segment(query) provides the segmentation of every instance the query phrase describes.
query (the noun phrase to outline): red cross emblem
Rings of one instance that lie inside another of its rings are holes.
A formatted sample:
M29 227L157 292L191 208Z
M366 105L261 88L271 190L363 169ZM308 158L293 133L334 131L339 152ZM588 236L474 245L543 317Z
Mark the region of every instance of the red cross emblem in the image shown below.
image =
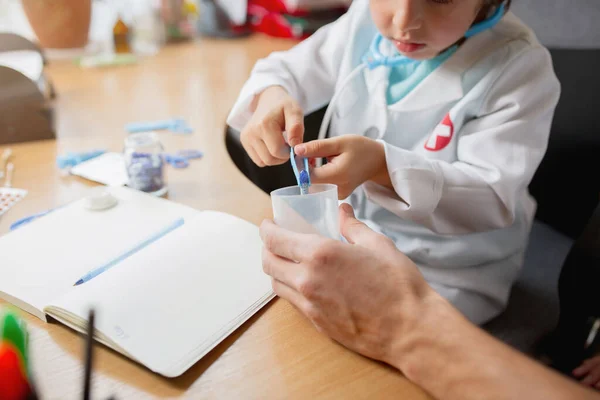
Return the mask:
M424 147L428 150L433 151L439 151L445 148L449 144L451 140L453 135L454 127L449 115L448 113L441 123L437 125L433 132L425 143Z

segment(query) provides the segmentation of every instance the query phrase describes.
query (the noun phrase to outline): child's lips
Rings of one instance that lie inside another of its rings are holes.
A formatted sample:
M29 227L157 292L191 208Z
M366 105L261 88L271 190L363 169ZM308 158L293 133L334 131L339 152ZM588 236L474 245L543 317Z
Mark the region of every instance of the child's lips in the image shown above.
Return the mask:
M394 39L394 43L398 51L402 53L412 53L417 51L420 50L425 47L425 44L419 43L410 42L406 42L395 40Z

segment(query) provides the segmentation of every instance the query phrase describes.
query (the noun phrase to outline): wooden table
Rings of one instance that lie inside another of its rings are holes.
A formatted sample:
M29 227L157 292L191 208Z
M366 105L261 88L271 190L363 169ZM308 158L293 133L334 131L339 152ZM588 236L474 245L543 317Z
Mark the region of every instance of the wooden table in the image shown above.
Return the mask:
M168 169L169 199L201 209L213 209L231 213L256 224L271 216L270 199L239 172L229 158L224 143L225 119L255 61L272 51L289 48L293 42L258 36L236 40L200 40L193 43L167 46L157 55L132 66L87 70L80 69L69 62L54 62L49 67L49 74L57 87L58 97L54 103L57 119L57 140L13 145L15 169L13 186L29 190L28 196L0 219L0 234L6 233L10 224L19 218L80 198L94 185L82 179L62 175L55 165L58 154L95 148L120 151L125 137L124 126L127 122L184 117L196 131L190 136L161 132L160 137L168 151L195 148L205 151L205 157L183 170ZM97 346L93 382L93 399L105 399L114 394L117 399L163 398L217 398L221 399L266 398L304 399L315 398L424 399L428 397L393 369L350 352L320 334L287 301L276 299L181 377L168 380L102 346ZM31 352L33 371L38 388L44 399L77 399L81 396L83 375L83 337L56 322L47 324L33 317L25 315L31 334Z

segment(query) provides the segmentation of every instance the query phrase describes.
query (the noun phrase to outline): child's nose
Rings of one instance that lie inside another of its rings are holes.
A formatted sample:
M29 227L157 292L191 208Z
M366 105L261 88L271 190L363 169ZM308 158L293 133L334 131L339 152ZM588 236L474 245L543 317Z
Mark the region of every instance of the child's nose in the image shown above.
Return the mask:
M406 33L406 32L420 28L423 20L422 0L398 0L398 5L393 17L392 23L399 34Z

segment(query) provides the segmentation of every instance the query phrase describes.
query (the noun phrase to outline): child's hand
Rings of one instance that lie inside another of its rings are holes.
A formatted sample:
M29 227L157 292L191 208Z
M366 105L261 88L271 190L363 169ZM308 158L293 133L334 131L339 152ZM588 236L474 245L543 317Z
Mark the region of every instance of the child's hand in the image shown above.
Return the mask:
M256 107L250 120L240 135L242 145L254 163L260 167L284 164L289 158L289 148L284 139L282 132L286 131L288 142L291 146L302 143L304 131L304 120L303 112L298 103L280 86L273 86L264 90L257 98Z
M323 157L327 158L328 163L311 171L311 182L316 183L331 183L338 185L338 196L341 200L347 197L360 185L366 181L372 180L387 187L392 187L387 170L384 147L381 143L368 138L356 135L346 135L322 140L316 140L295 146L294 150L297 155L309 158Z
M584 361L580 366L573 370L573 375L577 378L582 379L581 382L584 385L600 389L600 354Z

